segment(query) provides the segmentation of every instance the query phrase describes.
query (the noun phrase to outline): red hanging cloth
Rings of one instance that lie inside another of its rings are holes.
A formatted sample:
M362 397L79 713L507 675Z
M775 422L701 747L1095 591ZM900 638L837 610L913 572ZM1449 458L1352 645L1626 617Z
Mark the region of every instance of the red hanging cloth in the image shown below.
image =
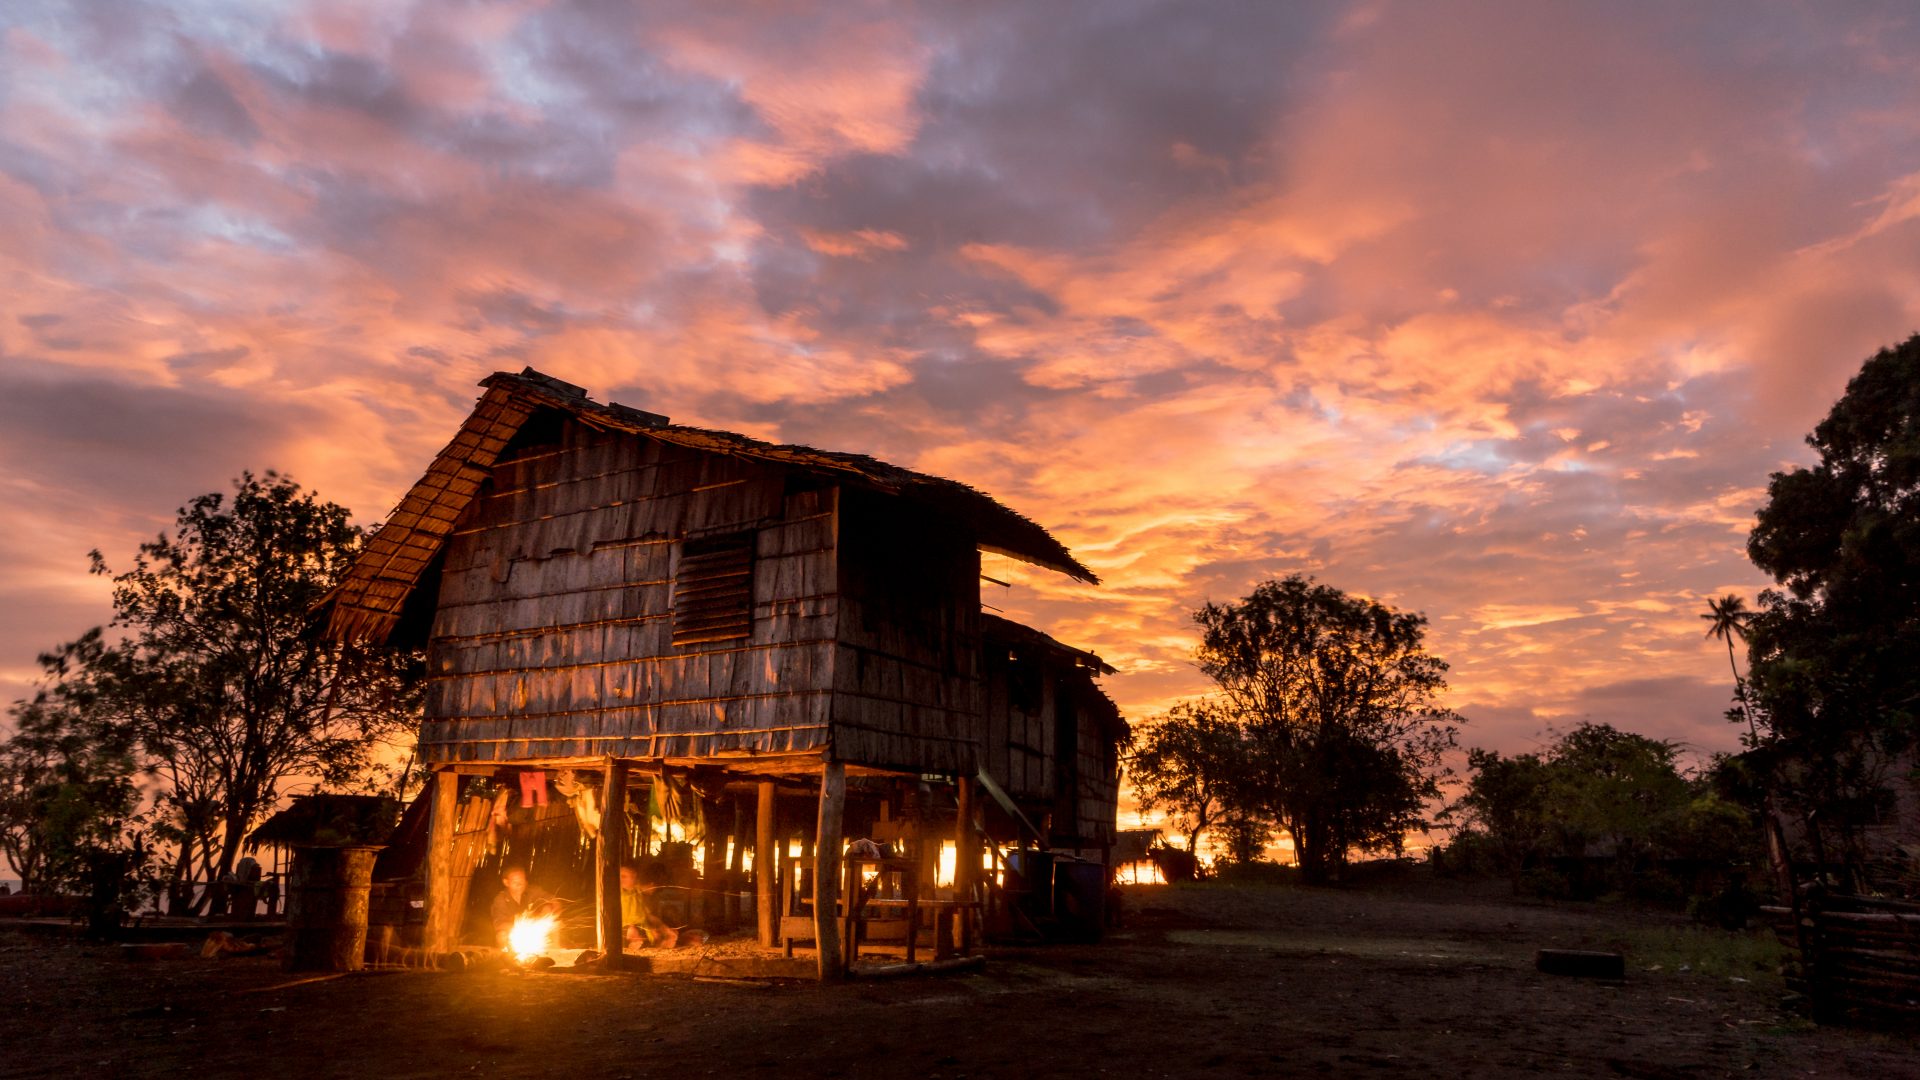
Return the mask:
M547 806L549 804L545 770L530 770L522 770L519 774L522 806Z

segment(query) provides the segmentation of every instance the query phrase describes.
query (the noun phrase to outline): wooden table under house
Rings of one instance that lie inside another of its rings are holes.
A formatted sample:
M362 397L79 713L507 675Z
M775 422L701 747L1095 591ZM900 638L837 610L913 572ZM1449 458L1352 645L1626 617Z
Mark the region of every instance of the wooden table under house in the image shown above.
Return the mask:
M710 834L703 881L727 881L726 851L750 850L760 945L815 941L821 979L838 978L861 949L964 953L978 948L984 843L1008 840L1009 817L977 799L976 779L989 770L1018 816L1042 823L1054 842L1097 855L1112 841L1123 721L1093 681L1107 666L1036 631L981 612L981 551L1000 553L1092 584L1096 577L1040 526L970 487L866 458L671 424L659 415L591 401L581 389L531 370L490 376L475 410L378 532L326 603L329 635L425 650L431 679L418 756L432 771L426 946L445 950L459 938L471 859L457 842L486 817L461 784L535 770L592 782L600 814L595 846L597 924L602 948L621 940L617 867L636 847L626 834L629 785L676 783L697 791L720 829L732 816L731 845ZM952 844L952 885L936 884L937 851ZM846 858L849 837L875 841ZM880 871L882 886L865 888L865 869Z

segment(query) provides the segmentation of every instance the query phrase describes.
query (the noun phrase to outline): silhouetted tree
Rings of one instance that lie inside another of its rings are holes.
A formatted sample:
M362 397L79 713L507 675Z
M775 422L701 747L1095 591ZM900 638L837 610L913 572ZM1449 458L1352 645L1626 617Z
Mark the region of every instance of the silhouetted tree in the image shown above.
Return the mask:
M1558 849L1569 854L1605 853L1630 867L1649 852L1674 813L1686 806L1691 796L1687 781L1678 770L1678 744L1599 724L1583 723L1561 736L1552 750L1552 782L1549 789L1549 821Z
M1749 556L1781 586L1761 593L1760 609L1750 623L1749 690L1776 805L1793 809L1857 861L1861 825L1875 818L1886 797L1887 770L1914 744L1920 704L1920 519L1920 335L1871 357L1807 441L1820 455L1815 465L1774 474L1748 543Z
M1266 817L1254 810L1240 806L1230 806L1220 818L1216 828L1221 864L1243 866L1261 862L1268 846L1276 839L1274 826Z
M1750 882L1761 836L1751 812L1722 796L1722 790L1732 779L1726 758L1693 777L1679 769L1678 744L1598 724L1584 723L1560 735L1546 751L1508 756L1481 749L1469 750L1469 778L1462 796L1442 815L1462 825L1451 846L1455 865L1468 864L1483 851L1496 868L1514 875L1516 886L1530 878L1545 891L1617 889L1652 897L1692 895L1700 915L1716 920L1741 921L1751 909ZM1604 868L1604 877L1580 884L1560 878L1549 869L1553 858ZM1691 876L1687 880L1672 878L1664 867L1675 867Z
M1126 771L1134 786L1143 810L1166 809L1170 825L1186 837L1186 852L1197 855L1199 838L1235 801L1235 792L1246 766L1245 730L1230 718L1223 702L1201 700L1176 704L1164 715L1138 727L1125 756Z
M106 652L98 630L39 657L44 683L31 699L15 702L10 710L14 730L0 745L0 851L19 874L25 892L78 891L101 854L127 846L142 826L132 747L110 726L98 723L98 684L93 674L96 660Z
M1447 664L1424 649L1425 616L1395 610L1297 575L1262 584L1236 604L1206 604L1193 615L1203 634L1196 656L1201 669L1218 684L1246 731L1249 750L1244 806L1272 819L1291 836L1301 869L1312 880L1336 874L1352 852L1400 851L1406 832L1420 826L1425 801L1437 795L1443 753L1455 744L1458 717L1440 704Z
M174 531L142 546L131 568L114 576L115 626L127 630L127 639L95 660L115 728L141 750L147 770L160 782L160 802L180 849L174 876L196 860L205 877L230 871L245 833L277 804L287 779L307 776L329 785L349 784L365 776L381 740L410 729L419 714L419 657L327 641L317 631L314 608L356 555L362 538L343 510L271 471L263 477L242 474L230 499L217 492L196 498L179 512ZM98 552L92 553L95 573L111 573Z
M1747 640L1748 634L1747 626L1753 615L1747 610L1744 599L1736 595L1730 594L1717 599L1708 599L1709 610L1699 617L1710 622L1706 637L1724 641L1728 649L1730 669L1734 678L1735 698L1738 712L1749 728L1749 739L1757 742L1758 735L1747 702L1747 687L1735 661L1734 642Z
M1505 756L1490 750L1475 748L1468 750L1468 780L1462 796L1442 813L1441 818L1462 824L1469 843L1484 845L1495 867L1514 876L1550 851L1553 840L1553 766L1539 754L1527 753Z

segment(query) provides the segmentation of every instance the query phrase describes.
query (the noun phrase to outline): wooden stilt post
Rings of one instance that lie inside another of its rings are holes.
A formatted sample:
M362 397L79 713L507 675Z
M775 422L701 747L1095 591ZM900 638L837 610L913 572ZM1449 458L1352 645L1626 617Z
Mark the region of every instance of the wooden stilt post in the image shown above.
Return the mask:
M792 854L794 838L783 835L776 837L776 877L778 896L775 920L776 934L782 945L785 956L791 958L793 954L791 939L786 937L784 920L794 906L794 897L797 891L797 873L795 861Z
M755 893L759 940L763 949L775 946L780 917L785 913L776 903L779 866L779 860L775 853L775 784L764 781L758 784L754 865Z
M652 822L651 807L653 794L652 781L649 781L645 796L641 803L639 831L640 835L639 854L643 857L651 857Z
M843 815L846 784L845 763L829 759L823 766L814 859L814 910L819 979L824 982L837 981L844 977L840 937L839 903Z
M624 965L624 952L619 865L626 846L625 792L628 768L625 762L607 758L601 799L602 813L601 831L596 846L596 901L598 940L605 970L617 970Z
M724 878L726 834L722 824L723 804L719 798L702 798L702 816L705 827L702 848L701 887L701 908L705 927L711 931L719 931L725 927Z
M954 897L964 905L974 900L974 883L979 876L980 858L974 835L973 820L972 778L962 775L956 782L958 808L955 835ZM964 956L972 953L975 909L963 906L956 910L959 931L956 938L957 950Z
M725 907L727 923L730 929L739 925L745 920L742 899L744 849L746 845L746 813L744 800L736 795L726 800L732 811L733 822L729 834L729 847L725 877Z
M430 784L431 795L427 868L426 922L423 944L428 953L443 953L452 950L460 928L460 913L454 910L453 849L459 802L459 774L450 769L434 772Z

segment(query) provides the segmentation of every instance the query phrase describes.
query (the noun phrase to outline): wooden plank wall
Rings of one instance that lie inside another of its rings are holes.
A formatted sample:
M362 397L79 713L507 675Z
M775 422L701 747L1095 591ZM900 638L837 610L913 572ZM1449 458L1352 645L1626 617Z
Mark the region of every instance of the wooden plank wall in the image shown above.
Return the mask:
M1053 815L1053 833L1082 837L1091 848L1111 841L1115 829L1119 776L1117 746L1120 724L1119 712L1087 670L1028 644L1000 641L989 636L984 650L985 698L982 763L1008 793L1021 802L1031 816ZM1069 699L1076 715L1075 759L1066 770L1058 769L1056 734L1061 704ZM1070 798L1062 800L1059 785L1063 780L1071 786ZM1063 806L1071 807L1072 821L1063 820Z
M1015 798L1040 804L1050 802L1054 793L1054 729L1053 714L1055 681L1047 677L1046 665L1038 649L990 639L984 651L985 693L986 706L983 728L982 764L1003 789Z
M548 444L511 446L450 539L429 649L431 681L421 750L427 762L535 760L603 756L653 758L812 750L826 744L836 626L834 489L787 491L785 469L600 430L569 420L528 429L558 436ZM683 539L756 529L753 633L745 639L675 647L670 641L673 572Z
M974 540L965 531L915 511L910 503L882 495L843 489L841 502L838 649L834 664L833 743L835 756L850 763L919 772L969 774L976 768L981 740L982 686L980 660L979 555Z
M1061 675L1060 691L1073 694L1079 718L1076 777L1076 833L1092 847L1111 845L1116 834L1120 771L1117 742L1123 733L1119 711L1085 669L1075 669Z

